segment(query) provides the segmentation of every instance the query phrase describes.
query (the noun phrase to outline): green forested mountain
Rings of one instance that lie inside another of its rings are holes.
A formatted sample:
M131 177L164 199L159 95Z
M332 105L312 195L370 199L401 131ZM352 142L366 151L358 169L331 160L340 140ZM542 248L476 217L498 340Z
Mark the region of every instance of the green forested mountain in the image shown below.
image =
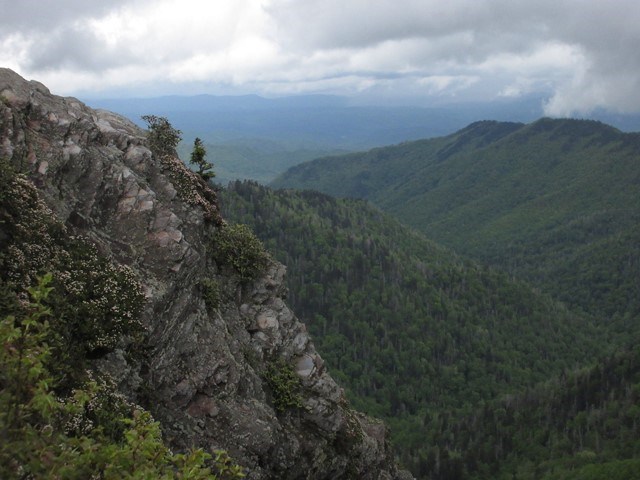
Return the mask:
M602 361L595 367L563 375L516 395L510 395L483 405L467 415L461 417L445 413L431 416L427 421L425 444L429 445L426 456L420 463L418 473L434 480L465 479L525 479L636 480L640 478L640 350L637 346Z
M228 219L249 224L273 254L289 267L290 303L307 324L332 373L347 387L355 406L387 419L406 464L417 469L428 456L426 437L432 419L443 411L466 412L500 395L516 391L589 362L608 348L606 339L588 317L576 315L544 295L498 271L470 262L435 244L363 201L333 198L316 192L272 191L257 184L236 182L220 194L223 213Z
M450 136L375 149L368 152L319 159L293 168L274 181L274 186L316 189L337 196L365 198L444 245L527 279L572 306L610 318L611 328L628 335L636 326L640 309L640 133L621 133L612 127L593 121L542 119L531 124L478 122Z

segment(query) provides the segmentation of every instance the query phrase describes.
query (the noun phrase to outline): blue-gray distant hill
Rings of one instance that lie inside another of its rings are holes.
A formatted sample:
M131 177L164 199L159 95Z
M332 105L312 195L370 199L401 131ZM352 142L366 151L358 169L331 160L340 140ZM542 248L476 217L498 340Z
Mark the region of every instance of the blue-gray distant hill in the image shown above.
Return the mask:
M419 139L448 135L475 121L487 119L529 122L541 116L545 97L536 95L515 99L506 98L484 103L462 103L425 106L419 103L401 106L394 105L380 106L347 97L326 95L307 95L273 98L266 98L255 95L233 96L198 95L194 96L171 96L152 98L97 100L87 101L91 106L117 112L145 127L140 117L147 114L166 116L173 126L183 131L184 140L179 149L180 158L187 159L195 136L201 138L215 167L218 182L224 184L236 179L252 179L266 184L290 167L323 156L344 153ZM640 116L614 115L601 112L591 116L612 124L623 130L640 129Z
M367 152L320 159L294 167L277 179L272 186L318 190L335 196L365 198L436 240L460 252L502 268L535 283L564 301L596 314L605 314L620 323L622 331L637 323L640 313L640 133L626 133L596 121L541 119L531 124L491 122L479 122L448 136L374 149Z
M214 163L218 182L225 184L234 179L251 179L267 183L291 166L322 156L360 150L412 140L450 134L475 120L487 118L530 121L541 116L542 97L533 97L515 101L506 101L492 103L447 105L435 107L411 106L375 106L358 104L346 97L323 95L312 95L276 98L265 98L254 95L238 96L170 96L157 98L94 100L89 102L91 106L121 113L142 126L141 116L147 114L166 116L173 126L183 131L184 141L178 150L183 160L188 158L193 139L198 136L203 140L210 160Z
M529 121L540 116L542 99L535 97L515 102L504 102L450 105L434 107L410 106L380 106L358 105L346 97L326 95L310 95L275 98L264 98L256 95L234 96L199 95L195 96L172 96L153 98L97 100L90 102L92 106L118 112L143 125L139 116L150 113L168 117L173 126L186 133L217 141L257 138L293 145L352 150L367 148L452 133L476 119L490 118Z

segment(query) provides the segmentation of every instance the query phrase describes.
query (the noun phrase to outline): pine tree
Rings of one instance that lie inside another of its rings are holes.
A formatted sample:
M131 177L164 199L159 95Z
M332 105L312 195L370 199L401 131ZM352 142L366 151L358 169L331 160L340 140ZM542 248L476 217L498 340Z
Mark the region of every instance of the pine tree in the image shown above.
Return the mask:
M205 160L206 154L206 150L200 138L195 138L194 143L193 149L191 155L190 163L198 168L197 173L206 181L216 176L212 170L213 164Z

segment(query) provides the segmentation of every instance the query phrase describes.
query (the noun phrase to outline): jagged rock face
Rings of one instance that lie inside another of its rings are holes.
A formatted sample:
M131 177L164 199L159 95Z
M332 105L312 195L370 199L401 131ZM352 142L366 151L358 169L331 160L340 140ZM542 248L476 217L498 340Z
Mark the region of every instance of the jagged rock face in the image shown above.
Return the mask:
M304 327L285 304L284 267L273 261L263 276L248 284L230 276L208 255L213 235L220 224L214 204L185 195L172 173L185 167L176 159L157 160L146 146L145 132L124 118L108 112L91 110L76 99L53 96L42 84L26 81L10 70L0 68L0 155L28 174L50 207L73 231L91 238L114 261L131 266L138 274L148 298L142 320L148 331L146 355L135 361L118 349L96 362L96 368L113 376L123 392L135 401L144 401L163 427L167 440L176 450L198 445L206 450L222 448L247 469L249 479L334 479L341 478L386 479L411 477L395 468L383 424L349 409L341 389L328 374ZM264 379L269 364L280 360L291 366L300 380L303 407L279 411L274 408L273 395ZM228 295L218 309L206 308L200 285L205 278L217 278Z

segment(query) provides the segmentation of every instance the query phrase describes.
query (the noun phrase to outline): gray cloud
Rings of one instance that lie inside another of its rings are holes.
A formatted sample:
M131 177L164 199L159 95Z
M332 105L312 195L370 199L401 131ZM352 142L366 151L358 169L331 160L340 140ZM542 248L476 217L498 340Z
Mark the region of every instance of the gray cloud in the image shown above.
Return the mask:
M598 1L556 0L521 1L517 0L462 0L455 2L444 2L433 0L407 0L400 5L397 1L337 0L279 0L268 9L284 33L283 39L288 48L308 52L345 49L359 51L364 48L412 39L414 44L421 44L420 51L395 52L414 66L432 71L442 65L451 72L471 71L499 57L534 55L547 45L561 44L573 50L575 59L582 58L583 65L566 65L564 74L549 73L548 82L556 92L547 107L548 113L557 114L585 111L598 107L609 107L621 110L640 110L640 55L636 52L640 41L640 4L635 0ZM512 76L520 74L514 64Z
M492 45L500 50L524 48L532 35L544 33L544 29L532 22L526 4L516 1L494 0L460 0L456 2L445 2L433 0L406 0L401 4L393 0L381 0L373 2L365 0L352 0L348 2L333 0L318 2L314 0L281 0L273 3L268 9L278 23L290 48L323 49L346 48L361 48L388 41L412 38L423 38L434 42L456 35L466 34L478 40L471 47L478 52L482 52ZM455 48L448 53L455 56L465 53ZM512 41L506 44L499 40L506 37Z
M36 72L66 69L95 72L123 65L134 59L125 49L118 52L90 29L88 22L93 19L98 19L135 0L113 0L106 2L102 0L74 0L54 1L32 0L0 0L0 36L17 38L22 51L22 65L26 70Z
M104 40L98 37L95 33L81 26L72 26L63 28L37 36L35 40L30 47L30 52L26 65L30 70L39 71L54 70L64 68L81 71L99 72L107 68L112 68L129 64L135 58L129 51L115 48L105 44Z
M69 85L82 82L90 88L126 87L129 82L195 82L264 93L319 92L348 93L410 91L412 95L488 99L503 95L518 95L542 89L553 93L545 109L552 116L603 108L640 112L640 55L636 54L640 39L640 3L635 0L450 0L236 0L231 4L224 0L58 0L0 0L0 64L4 58L35 76L55 72L54 80ZM103 22L109 14L115 15L116 23ZM97 22L104 30L93 31ZM117 29L110 38L109 28Z
M131 0L65 0L61 1L45 0L0 0L0 34L19 33L54 30L62 24L69 25L78 20L90 17L99 17L125 3L131 3Z

